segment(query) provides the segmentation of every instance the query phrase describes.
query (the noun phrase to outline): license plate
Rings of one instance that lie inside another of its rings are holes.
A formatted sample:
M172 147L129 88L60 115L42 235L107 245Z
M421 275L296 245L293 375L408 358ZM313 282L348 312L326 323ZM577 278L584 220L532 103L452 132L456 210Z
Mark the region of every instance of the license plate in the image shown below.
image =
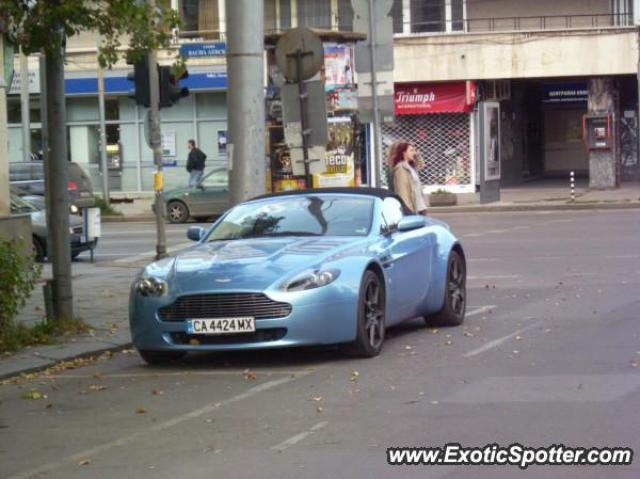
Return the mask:
M255 318L251 317L237 317L235 318L196 319L191 320L187 322L187 334L227 334L249 332L255 332Z

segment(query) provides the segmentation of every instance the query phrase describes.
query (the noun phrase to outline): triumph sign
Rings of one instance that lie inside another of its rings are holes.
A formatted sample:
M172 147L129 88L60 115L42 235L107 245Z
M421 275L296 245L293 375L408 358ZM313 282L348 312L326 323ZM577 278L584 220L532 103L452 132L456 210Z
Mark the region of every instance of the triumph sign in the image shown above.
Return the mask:
M396 84L394 101L395 115L409 115L435 113L471 112L475 103L475 84L471 82L460 82L407 84Z

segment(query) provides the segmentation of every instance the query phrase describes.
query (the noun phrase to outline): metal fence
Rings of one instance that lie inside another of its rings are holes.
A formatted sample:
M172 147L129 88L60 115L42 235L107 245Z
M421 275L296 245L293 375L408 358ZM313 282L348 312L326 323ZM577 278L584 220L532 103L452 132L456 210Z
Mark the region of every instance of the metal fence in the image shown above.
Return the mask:
M468 186L472 184L470 135L471 131L470 115L466 113L444 113L440 114L397 116L394 124L384 124L382 130L383 151L386 159L390 145L396 141L407 141L413 144L424 161L425 166L419 173L422 184L427 187L450 186ZM388 186L389 166L385 160L383 166L382 183Z

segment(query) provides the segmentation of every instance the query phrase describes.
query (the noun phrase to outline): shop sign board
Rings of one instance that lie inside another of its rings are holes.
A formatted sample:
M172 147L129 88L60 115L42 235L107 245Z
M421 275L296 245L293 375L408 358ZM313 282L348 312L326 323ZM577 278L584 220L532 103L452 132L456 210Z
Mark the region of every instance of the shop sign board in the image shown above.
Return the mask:
M572 82L570 83L560 83L542 84L542 99L543 103L567 103L588 102L588 86L586 82Z
M395 84L395 115L410 115L436 113L442 113L471 112L475 103L475 87L473 82L449 82L445 83Z
M226 54L226 42L208 42L204 43L198 42L186 43L180 46L180 52L183 57L188 58L216 57L225 56Z

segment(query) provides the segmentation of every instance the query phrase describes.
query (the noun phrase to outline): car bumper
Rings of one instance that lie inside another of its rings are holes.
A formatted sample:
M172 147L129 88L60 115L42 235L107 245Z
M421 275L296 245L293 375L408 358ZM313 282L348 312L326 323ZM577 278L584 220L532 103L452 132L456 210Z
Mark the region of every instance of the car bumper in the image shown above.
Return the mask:
M222 351L262 349L346 343L355 340L357 317L357 294L346 294L341 290L342 297L337 300L330 286L322 294L316 294L313 301L297 300L269 295L272 299L279 301L288 301L292 306L291 313L286 317L274 319L256 319L256 332L225 335L188 335L187 330L187 321L164 321L159 318L158 308L173 302L156 298L145 298L132 291L130 303L130 325L133 344L140 350Z

